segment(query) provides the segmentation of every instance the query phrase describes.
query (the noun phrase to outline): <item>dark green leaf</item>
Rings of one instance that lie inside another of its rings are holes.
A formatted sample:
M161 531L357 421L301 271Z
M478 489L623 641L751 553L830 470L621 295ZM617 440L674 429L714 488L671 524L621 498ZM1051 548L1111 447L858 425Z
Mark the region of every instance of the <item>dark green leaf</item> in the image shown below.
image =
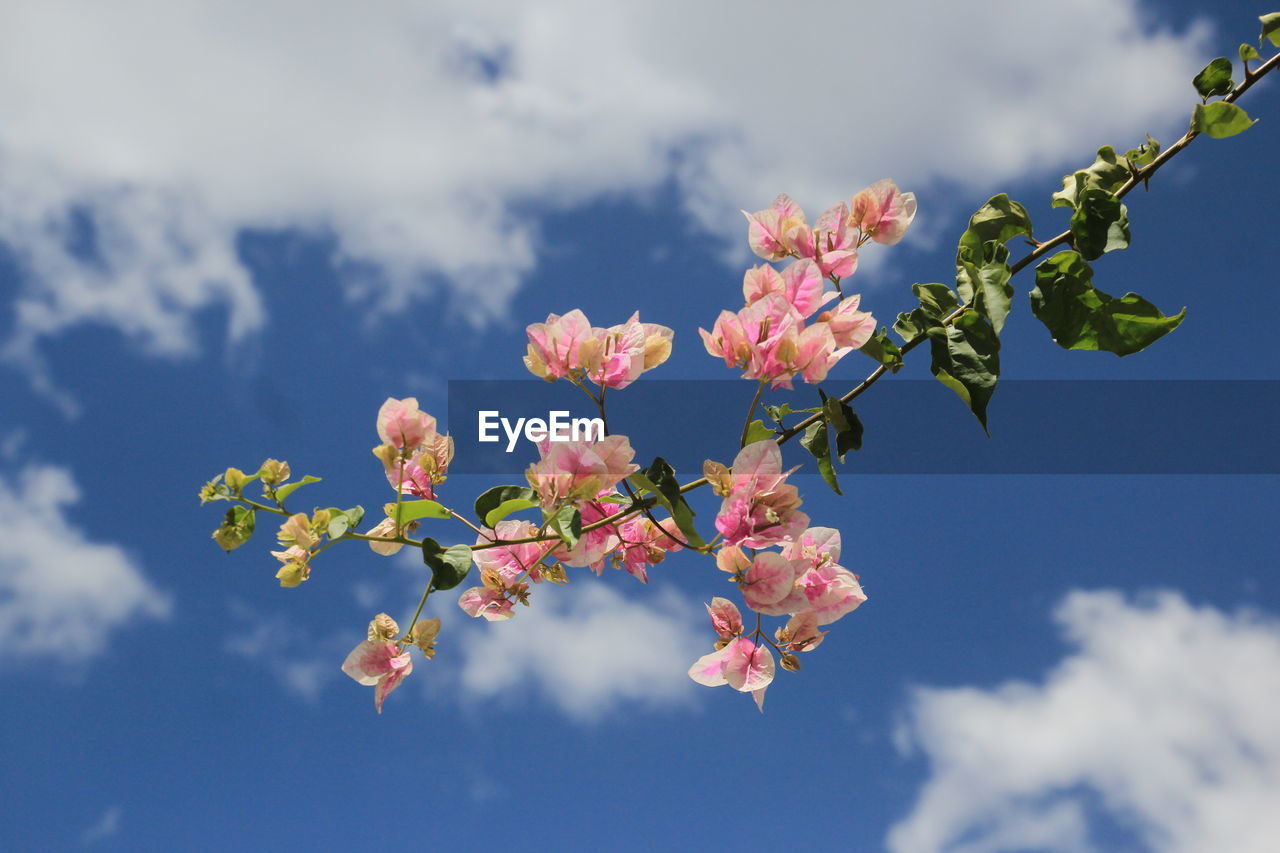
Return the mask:
M994 391L999 374L999 339L989 321L977 312L969 311L959 316L949 327L929 330L933 375L962 399L978 419L985 432L987 428L986 413L987 405Z
M1063 177L1063 189L1053 195L1052 207L1075 207L1077 196L1085 189L1100 189L1113 194L1129 177L1129 170L1123 159L1118 157L1111 146L1103 146L1098 150L1095 162L1088 168Z
M869 356L880 364L885 366L895 373L900 369L903 363L903 358L899 347L889 338L887 329L881 327L859 350Z
M689 544L696 548L704 547L706 543L700 536L693 522L694 514L680 491L680 485L671 466L661 457L657 457L645 471L633 474L629 479L635 487L652 493L661 505L669 512Z
M444 519L450 517L450 511L435 500L421 500L405 501L400 504L397 511L397 526L402 526L417 519L426 518Z
M957 295L946 285L939 283L929 283L927 284L915 284L912 289L927 316L933 319L941 320L953 311L959 305Z
M988 317L998 335L1009 312L1014 289L1010 282L1011 272L1008 263L1009 252L1007 247L995 241L989 241L984 246L981 261L966 259L957 262L957 291L961 299L971 307ZM967 256L969 252L961 252Z
M797 409L793 409L789 403L784 403L779 406L768 405L762 406L770 418L776 422L780 423L785 416L797 413L814 413L820 411L820 407Z
M472 549L466 545L457 545L445 548L431 538L423 539L422 548L424 563L433 570L431 584L434 589L443 591L457 587L468 576L472 563Z
M923 308L917 308L908 313L904 312L899 314L893 328L902 339L906 343L928 332L929 329L939 325L938 321L926 314Z
M1232 62L1227 57L1218 57L1213 60L1194 78L1193 83L1198 93L1204 98L1227 94L1234 87L1231 79L1232 69Z
M767 427L761 419L752 420L746 432L746 444L751 444L757 441L774 438L774 431Z
M1108 351L1123 356L1140 351L1178 326L1185 316L1185 309L1174 317L1166 317L1155 306L1131 292L1117 299L1093 287L1091 268L1077 252L1065 251L1056 254L1042 263L1036 270L1036 285L1031 294L1032 312L1047 326L1057 344L1067 349Z
M1259 17L1262 27L1260 37L1260 42L1264 39L1269 40L1273 46L1280 47L1280 12L1268 13Z
M983 245L990 241L1003 244L1017 235L1032 237L1032 223L1024 207L1003 193L993 197L973 214L966 229L959 241L957 263L962 260L977 261L983 257Z
M1255 120L1251 119L1243 109L1234 104L1223 101L1216 101L1206 105L1198 104L1194 105L1191 127L1193 131L1202 132L1213 138L1227 138L1240 133L1252 126Z
M538 506L537 494L532 488L512 485L491 488L479 496L475 502L475 513L485 526L492 528L504 518L514 512Z
M1093 260L1107 252L1128 247L1130 239L1126 207L1109 192L1101 189L1091 188L1083 191L1077 199L1076 207L1070 219L1070 227L1076 249L1088 260Z
M321 478L310 475L306 475L301 480L280 486L275 489L275 500L282 502L295 491L302 486L322 481Z
M831 459L831 452L826 421L818 421L808 427L802 437L799 443L815 457L819 471L829 486L838 494L842 494L838 484L836 474Z
M838 397L827 397L820 388L819 393L823 400L826 417L836 437L836 452L841 462L845 461L846 454L851 450L860 450L862 445L863 427L861 421L851 407Z

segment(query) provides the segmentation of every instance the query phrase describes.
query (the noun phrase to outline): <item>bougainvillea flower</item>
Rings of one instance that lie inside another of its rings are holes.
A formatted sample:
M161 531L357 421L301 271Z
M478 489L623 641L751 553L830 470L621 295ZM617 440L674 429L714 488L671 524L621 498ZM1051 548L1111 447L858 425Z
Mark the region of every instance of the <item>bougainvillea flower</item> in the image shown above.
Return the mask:
M296 587L309 578L310 568L308 563L310 556L309 552L295 545L290 547L283 551L274 551L270 553L283 564L276 574L281 586L288 588Z
M722 597L714 597L711 603L706 606L713 628L721 638L731 639L741 635L744 629L741 613L735 604L731 601Z
M592 499L602 492L609 491L640 467L631 462L635 454L626 436L612 435L598 441L541 442L539 448L543 458L527 470L526 477L531 486L538 494L542 506L549 509L560 503Z
M514 615L512 601L508 599L503 591L485 586L471 587L462 593L458 602L460 608L474 618L482 617L490 621L506 621Z
M790 237L791 233L805 225L804 211L787 194L779 194L768 209L753 214L741 211L748 221L748 241L754 254L766 260L775 261L794 253L795 249Z
M408 460L402 461L397 454L378 453L384 464L388 481L393 489L401 490L405 494L433 500L436 496L435 489L446 477L449 465L454 455L454 442L451 436L432 432Z
M559 544L552 540L541 542L502 544L495 547L473 551L473 558L480 572L487 570L495 571L507 581L513 582L526 571L530 580L536 583L541 582L541 561ZM476 541L477 545L498 541L528 538L538 534L538 527L527 520L502 520L493 529L487 529L479 535Z
M382 520L364 535L383 539L391 539L397 537L397 531L394 519L389 517ZM399 552L403 547L403 543L392 541L376 542L371 540L368 545L375 553L386 556L390 556Z
M778 606L793 614L812 613L818 626L836 621L851 612L867 600L856 575L837 563L840 557L841 541L839 532L833 528L815 527L804 531L782 548L782 556L800 563L804 567L796 579L794 592Z
M436 432L436 421L434 417L419 410L417 399L412 397L399 400L388 398L380 408L377 418L377 431L382 441L397 448L414 448L421 445Z
M825 632L818 630L818 617L813 612L806 612L792 616L785 626L779 629L775 635L780 645L792 652L804 652L811 651L820 645L825 636Z
M645 371L664 363L670 355L673 331L669 328L655 324L639 322L639 313L637 312L625 323L605 329L592 329L591 335L581 342L579 350L579 366L585 371L585 375L599 386L618 389L625 388Z
M618 526L614 555L616 564L644 583L648 582L647 567L663 562L667 553L682 550L678 526L673 518L666 518L656 524L647 517L641 516L627 520Z
M342 665L342 671L364 686L375 686L374 698L376 710L381 713L383 701L412 671L412 661L408 652L402 652L396 643L378 639L362 642L353 649Z
M814 260L823 277L845 278L855 273L858 262L857 245L858 234L849 224L849 211L846 205L840 203L825 211L814 224L812 229L803 226L792 232L792 240L795 250L800 257Z
M817 265L811 260L802 260L788 266L780 273L771 266L763 265L753 267L744 274L743 289L744 297L748 305L772 293L780 294L801 318L808 318L827 302L836 297L834 292L825 292L825 283Z
M619 541L616 529L609 524L583 533L572 548L558 547L554 555L566 565L572 567L590 567L599 575L603 570L608 555L618 547ZM607 517L617 508L612 505L593 500L582 503L579 508L581 522L584 527ZM611 488L598 497L614 493Z
M320 542L319 536L313 532L308 516L303 513L296 513L288 518L280 527L277 536L278 543L285 545L295 545L308 552Z
M781 469L781 453L775 442L759 441L748 445L739 452L731 469L732 491L725 497L715 522L716 528L724 535L726 544L757 548L789 541L807 527L810 518L797 509L803 504L796 488L784 482L790 472L783 473Z
M902 193L892 180L884 179L857 193L850 204L849 226L860 230L877 242L886 245L893 245L900 241L916 215L916 199L913 193Z
M861 296L855 294L843 299L832 309L821 314L818 320L829 328L837 346L853 349L860 349L875 332L876 324L874 317L869 313L858 310Z
M745 603L752 609L763 612L789 596L793 590L796 578L796 568L792 561L775 552L761 552L756 556L740 582Z
M762 706L765 691L774 678L775 664L773 656L765 645L757 646L750 640L740 637L733 640L718 651L704 656L694 663L689 672L691 679L700 684L713 687L727 684L740 692L751 692L758 706Z

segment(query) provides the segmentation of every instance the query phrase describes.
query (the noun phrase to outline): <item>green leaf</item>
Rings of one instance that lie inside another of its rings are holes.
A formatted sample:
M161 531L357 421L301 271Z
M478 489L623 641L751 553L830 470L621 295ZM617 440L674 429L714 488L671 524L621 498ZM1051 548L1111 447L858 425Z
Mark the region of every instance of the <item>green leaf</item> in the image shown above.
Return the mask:
M756 419L750 423L746 432L746 440L745 444L751 444L761 440L766 440L774 437L774 431L765 425L762 419Z
M1099 189L1112 193L1122 185L1129 177L1129 170L1123 159L1118 157L1111 146L1103 146L1098 150L1095 162L1087 168L1063 177L1063 189L1053 195L1052 207L1075 207L1078 195L1085 189Z
M1130 237L1126 207L1108 191L1091 187L1083 191L1077 199L1076 207L1070 219L1070 228L1076 249L1088 260L1093 260L1108 252L1129 247Z
M1206 105L1202 104L1195 104L1190 128L1197 132L1202 132L1213 138L1227 138L1238 134L1251 127L1254 122L1243 109L1234 104L1223 101L1216 101Z
M952 312L959 304L957 294L944 284L938 283L915 284L912 289L926 314L931 318L940 320Z
M424 563L431 568L433 573L431 585L434 589L443 591L455 588L466 578L470 571L472 563L472 551L468 545L457 545L445 548L431 538L423 539L422 548Z
M1003 245L1016 236L1032 237L1032 223L1024 207L1016 201L1011 201L1005 193L993 197L973 214L966 230L960 238L958 249L958 262L963 259L976 262L983 257L983 246L991 240Z
M1261 57L1256 48L1251 45L1243 42L1239 47L1238 52L1242 63L1246 63L1251 60L1260 60Z
M940 325L938 321L927 314L923 308L917 308L908 313L904 312L899 314L893 328L906 344L918 337L927 333L929 329Z
M706 543L700 536L693 523L694 513L682 495L674 470L662 457L657 457L645 471L633 473L629 479L637 488L651 492L662 506L669 512L689 544L696 548L704 547Z
M797 413L813 413L821 411L821 407L806 408L800 409L793 409L789 403L784 403L779 406L765 405L763 407L771 419L779 424L786 415Z
M1001 331L1010 309L1014 288L1010 282L1011 272L1008 263L1009 252L1007 247L997 241L988 241L984 246L980 263L968 259L957 261L957 292L964 302L988 317L998 335Z
M581 514L577 507L570 505L564 505L553 516L544 511L544 517L548 522L548 528L558 535L567 548L575 547L582 534L582 527Z
M327 527L327 533L330 539L337 539L344 535L350 528L354 526L350 519L345 512L337 508L327 508L330 515L330 520Z
M1193 80L1193 84L1202 98L1228 94L1234 86L1231 78L1232 70L1232 63L1227 57L1218 57L1211 61Z
M1137 148L1128 150L1124 156L1133 166L1142 167L1152 164L1162 149L1160 143L1147 133L1146 141Z
M929 330L933 375L962 399L978 419L983 428L987 430L986 409L995 388L999 373L999 339L989 321L976 311L969 311L959 316L949 327Z
M362 506L358 505L344 511L352 528L358 527L365 514L365 510Z
M1266 38L1274 46L1280 47L1280 12L1275 12L1263 15L1259 19L1262 25L1259 42Z
M256 523L256 517L255 510L239 505L229 508L220 527L215 530L211 537L228 553L246 543L253 535Z
M402 501L397 510L396 526L401 526L420 518L428 518L443 519L451 517L449 510L435 500L425 500Z
M492 528L504 518L514 512L538 506L537 494L532 488L512 485L491 488L477 498L474 506L476 515L486 527Z
M290 495L300 487L321 481L321 478L310 475L306 475L301 480L291 483L279 486L274 490L275 500L282 502Z
M851 407L838 397L829 397L819 388L819 393L823 400L826 417L836 436L836 452L841 462L845 461L846 454L851 450L860 450L862 445L863 427L861 421Z
M1108 351L1122 356L1138 352L1177 327L1184 319L1185 309L1174 317L1166 317L1155 306L1131 292L1117 299L1093 287L1091 268L1076 251L1062 251L1044 261L1036 270L1036 286L1031 292L1032 312L1047 326L1057 344L1067 349Z
M887 368L892 372L896 373L903 365L903 358L899 347L889 338L887 328L881 327L859 350Z
M826 421L818 421L808 427L800 440L801 445L815 457L819 471L829 486L838 494L842 494L831 459L831 452Z

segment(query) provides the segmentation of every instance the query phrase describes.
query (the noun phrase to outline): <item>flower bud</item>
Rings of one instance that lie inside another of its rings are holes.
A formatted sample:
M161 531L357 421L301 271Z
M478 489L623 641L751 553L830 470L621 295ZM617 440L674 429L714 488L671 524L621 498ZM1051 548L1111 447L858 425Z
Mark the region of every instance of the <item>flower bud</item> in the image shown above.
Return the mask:
M785 670L792 671L798 671L801 667L800 661L796 655L789 653L782 653L780 660L781 665Z
M224 474L224 481L233 493L237 495L241 493L244 487L249 480L246 474L239 469L233 467L229 467Z
M439 618L419 619L410 631L410 641L419 648L428 659L434 658L436 652L435 642L440 630L441 622Z
M265 485L272 486L282 483L288 479L291 472L288 463L269 458L261 464L258 474Z
M369 623L367 639L371 641L382 640L394 640L400 633L398 624L387 613L380 613Z

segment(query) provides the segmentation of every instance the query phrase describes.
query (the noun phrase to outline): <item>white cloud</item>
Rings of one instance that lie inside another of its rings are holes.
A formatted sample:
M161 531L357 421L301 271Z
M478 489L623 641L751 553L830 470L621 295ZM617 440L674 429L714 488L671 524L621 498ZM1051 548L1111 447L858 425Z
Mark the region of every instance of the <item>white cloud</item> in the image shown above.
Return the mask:
M73 663L103 652L110 631L144 619L167 618L171 608L170 600L147 580L138 564L118 545L91 542L66 511L81 498L71 474L63 468L30 465L14 478L0 473L0 659L60 659Z
M520 607L514 619L467 630L463 641L448 644L461 655L460 687L467 697L484 700L530 688L572 717L591 720L619 707L651 708L689 703L697 689L685 674L693 661L706 650L709 640L695 629L696 611L688 600L669 588L648 591L643 600L632 600L615 591L609 584L587 578L563 588L538 587L529 608Z
M1280 834L1280 729L1275 724L1275 709L1280 702L1280 623L1248 613L1227 614L1210 607L1192 607L1180 594L1164 593L1134 604L1116 592L1075 592L1066 598L1055 615L1076 650L1051 670L1040 685L1016 681L994 688L922 689L917 693L905 733L930 762L930 774L910 815L892 829L888 846L895 853L978 853L1019 850L1084 851L1097 849L1096 826L1089 816L1102 810L1119 825L1130 828L1145 847L1167 853L1231 850L1241 853L1272 851Z
M355 644L364 638L364 628L354 621L354 628L323 634L296 623L286 615L277 613L269 615L233 599L228 608L235 625L224 641L224 649L231 654L257 662L266 669L283 689L309 701L316 701L327 686L340 681L347 681L340 668L347 654Z
M104 839L118 834L123 811L120 806L112 806L105 810L98 820L81 834L81 846L89 846Z
M263 326L264 307L233 242L242 229L300 228L333 236L349 294L394 309L445 284L460 295L454 308L477 322L500 314L538 254L537 208L569 208L599 198L652 191L674 178L687 212L710 231L740 233L739 207L762 206L784 189L815 209L887 174L918 190L940 179L968 187L1016 177L1037 166L1083 161L1101 141L1123 142L1181 120L1189 102L1187 81L1203 59L1206 27L1179 34L1148 26L1137 0L1085 0L1070 4L995 0L986 4L778 2L517 3L512 0L322 4L277 0L252 5L146 0L107 4L30 0L7 4L0 52L0 234L29 272L4 354L42 382L38 344L82 323L108 323L157 354L182 355L193 349L192 316L210 306L226 306L233 338ZM89 232L96 232L98 256L88 261L69 248Z

